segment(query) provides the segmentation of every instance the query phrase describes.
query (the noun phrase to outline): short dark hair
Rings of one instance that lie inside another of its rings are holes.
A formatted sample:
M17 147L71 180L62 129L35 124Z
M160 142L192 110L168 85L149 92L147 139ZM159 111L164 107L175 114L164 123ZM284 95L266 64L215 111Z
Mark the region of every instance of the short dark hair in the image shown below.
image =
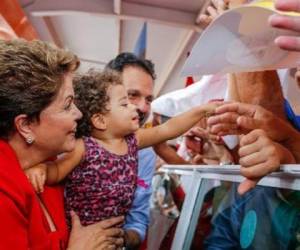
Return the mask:
M64 80L64 74L75 71L79 65L79 60L73 53L56 47L47 43L36 40L30 42L20 39L9 41L0 40L0 138L4 139L8 139L9 135L15 131L14 121L16 116L25 113L28 117L29 121L39 120L39 116L42 110L46 108L55 98Z
M114 71L110 70L106 70L102 72L91 69L87 73L75 76L73 80L75 95L75 103L78 108L83 114L82 119L78 123L78 125L76 133L76 137L79 138L83 136L90 136L93 126L91 122L91 119L93 115L98 113L103 114L109 112L107 105L110 99L108 92L111 86L122 85L121 77L119 72Z
M107 69L111 69L119 72L123 72L124 68L127 67L131 66L133 67L137 67L141 69L152 77L153 80L157 79L156 78L154 67L154 65L151 60L143 59L138 57L134 54L129 52L126 52L119 54L116 58L112 59L106 66Z

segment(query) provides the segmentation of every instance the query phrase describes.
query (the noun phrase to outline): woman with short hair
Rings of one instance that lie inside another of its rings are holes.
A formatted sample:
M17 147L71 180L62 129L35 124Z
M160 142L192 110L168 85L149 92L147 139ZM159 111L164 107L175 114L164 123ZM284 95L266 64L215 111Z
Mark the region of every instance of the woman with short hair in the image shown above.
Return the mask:
M103 249L114 249L123 244L122 230L115 226L123 222L122 217L112 219L100 222L94 225L85 227L81 226L78 217L73 214L73 227L69 237L65 221L62 190L57 187L46 189L43 195L37 195L25 175L23 170L27 169L61 153L73 151L75 144L76 121L81 118L81 114L74 103L74 93L72 83L72 76L79 64L78 58L73 54L40 41L27 42L22 40L14 40L12 41L0 41L0 222L0 249Z

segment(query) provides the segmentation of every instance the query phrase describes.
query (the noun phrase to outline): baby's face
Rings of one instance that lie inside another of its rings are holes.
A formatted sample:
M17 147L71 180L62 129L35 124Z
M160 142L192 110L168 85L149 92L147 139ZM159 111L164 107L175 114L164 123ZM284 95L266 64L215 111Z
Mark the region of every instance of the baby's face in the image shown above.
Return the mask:
M136 106L130 103L128 99L127 93L123 85L115 85L110 88L108 92L110 100L108 106L109 112L105 115L108 122L108 129L113 130L121 135L131 133L135 131L139 128L139 118L138 114L136 110Z

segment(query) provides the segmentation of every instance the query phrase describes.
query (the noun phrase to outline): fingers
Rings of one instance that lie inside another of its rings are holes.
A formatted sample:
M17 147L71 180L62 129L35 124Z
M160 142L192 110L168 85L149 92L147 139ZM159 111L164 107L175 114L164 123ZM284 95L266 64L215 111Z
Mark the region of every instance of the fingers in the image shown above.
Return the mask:
M102 234L109 237L122 237L124 235L124 231L120 228L108 228L110 229L106 229L102 231Z
M240 103L228 103L230 104L225 104L219 107L215 111L216 115L209 117L207 121L208 126L210 126L210 132L219 136L231 134L240 134L249 132L251 130L256 129L261 127L261 121L254 119L255 112L260 108L255 105L252 105ZM259 112L263 112L261 109Z
M244 129L244 130L248 130L248 131L262 128L262 125L260 120L254 119L251 117L243 116L239 116L236 121L239 128L240 127Z
M247 154L252 153L258 151L261 147L262 146L258 145L254 144L257 140L258 140L260 137L262 141L263 140L262 137L263 138L267 139L266 134L263 130L258 129L252 131L246 135L244 135L240 141L240 146L241 146L240 150L242 154L240 156L242 157L246 155ZM248 145L252 143L253 145L250 146L254 146L259 147L259 148L252 151L252 152L248 150L247 149L246 145ZM244 150L243 148L244 146Z
M212 19L216 18L218 16L218 12L217 11L214 7L210 6L207 8L207 12L212 18Z
M205 14L202 14L197 18L196 23L200 23L198 24L203 28L207 27L212 21L213 19L212 17Z
M216 108L215 112L216 114L220 114L228 112L233 112L238 114L239 115L243 115L247 116L252 117L258 107L258 106L250 104L241 103L237 102L232 102L234 103L227 103L223 105Z
M40 192L38 181L38 177L35 175L29 175L29 177L28 177L35 191L38 193Z
M81 222L80 224L80 220L76 213L73 211L71 211L72 227L72 231L82 227Z
M217 115L212 116L208 118L207 123L210 126L217 124L223 123L232 124L236 124L237 119L239 116L239 114L235 112L224 112L226 113L221 113Z
M293 11L300 12L300 4L299 0L276 0L275 3L276 10L277 9L283 11Z
M199 164L203 163L203 159L202 161L203 156L201 154L197 154L196 156L192 158L191 163L194 164Z
M95 224L94 225L103 229L111 228L111 227L120 225L121 224L124 222L124 216L118 216L120 217L116 217L101 221Z
M265 162L265 157L259 152L254 152L252 153L240 158L238 163L244 167L251 167L256 165L262 162ZM253 145L248 145L251 146Z
M293 31L299 32L300 30L300 18L298 17L291 16L287 16L275 14L269 18L269 23L274 27L278 28L287 29Z
M288 30L298 32L300 32L300 18L298 17L290 16L286 16L275 14L277 15L272 15L269 19L269 23L274 27ZM275 39L275 44L281 48L282 49L290 51L300 51L300 39L298 35L296 36L297 35L293 36L281 36ZM296 0L278 0L275 2L275 6L278 10L285 11L292 11L299 12L300 10L300 1Z
M189 130L188 135L191 136L195 136L201 138L208 138L208 131L205 130L205 129L198 127L193 127L193 128Z
M280 166L280 164L278 161L270 160L271 161L266 161L256 165L249 167L241 167L241 173L244 177L252 179L260 178L270 173Z
M207 27L210 23L227 9L228 4L228 0L212 0L211 5L207 7L206 12L206 14L203 14L199 16L196 22L196 23L200 24L203 28Z
M110 249L118 249L123 246L124 246L124 238L122 237L117 238L115 237L111 237L101 236L97 238L97 240L99 245L99 249L105 249L103 250Z
M255 187L259 180L253 180L247 179L243 181L243 182L239 184L238 189L238 193L241 195L245 194L247 192Z
M299 37L285 36L281 36L275 39L275 44L281 48L282 49L289 51L296 51L300 52L300 39Z
M227 8L227 2L226 2L223 0L212 0L212 3L215 8L219 14L223 13Z
M37 180L37 191L40 193L44 191L44 187L46 179L46 175L43 173L36 178Z

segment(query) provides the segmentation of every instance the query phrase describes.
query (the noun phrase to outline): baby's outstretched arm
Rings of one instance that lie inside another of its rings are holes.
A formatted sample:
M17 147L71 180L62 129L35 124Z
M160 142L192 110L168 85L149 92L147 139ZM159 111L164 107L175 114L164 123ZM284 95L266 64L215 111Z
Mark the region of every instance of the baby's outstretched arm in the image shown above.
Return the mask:
M80 162L84 154L85 149L84 148L84 144L82 140L78 139L76 143L75 149L71 152L64 154L56 160L40 164L26 170L25 169L25 173L32 184L37 193L43 192L45 184L52 185L56 184L63 180Z
M139 148L142 148L154 145L177 137L181 135L187 131L196 124L199 120L205 116L209 116L214 113L216 107L221 104L221 102L217 103L218 102L212 102L195 107L188 111L175 117L160 125L149 129L139 129L136 133Z
M47 178L46 183L49 185L56 184L63 180L81 161L85 152L84 143L82 139L77 139L76 143L75 148L73 151L64 154L56 160L52 162L48 163L52 165L47 167Z

